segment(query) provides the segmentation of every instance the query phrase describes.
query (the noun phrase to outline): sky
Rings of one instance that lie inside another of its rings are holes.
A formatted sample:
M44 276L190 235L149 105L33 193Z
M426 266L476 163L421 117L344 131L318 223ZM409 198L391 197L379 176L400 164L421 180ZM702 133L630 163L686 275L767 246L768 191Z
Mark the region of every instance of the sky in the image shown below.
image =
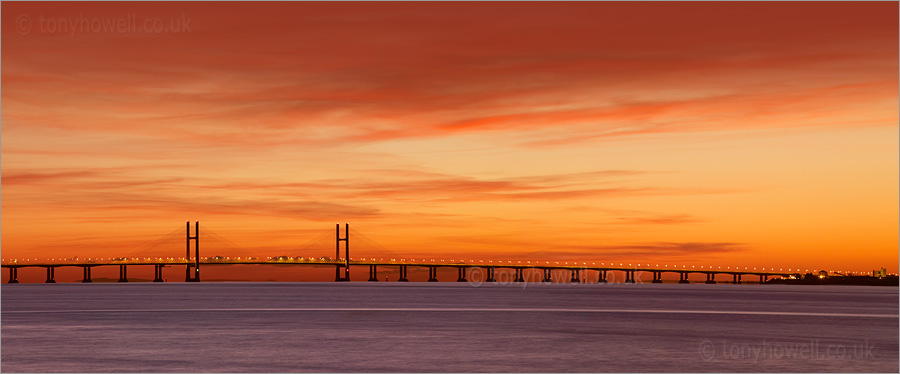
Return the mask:
M29 258L118 257L154 251L180 256L184 247L183 220L196 220L222 240L204 243L202 256L218 254L332 256L334 222L346 222L367 240L351 256L614 262L807 269L867 272L882 267L898 271L898 3L889 2L360 3L2 3L2 260Z

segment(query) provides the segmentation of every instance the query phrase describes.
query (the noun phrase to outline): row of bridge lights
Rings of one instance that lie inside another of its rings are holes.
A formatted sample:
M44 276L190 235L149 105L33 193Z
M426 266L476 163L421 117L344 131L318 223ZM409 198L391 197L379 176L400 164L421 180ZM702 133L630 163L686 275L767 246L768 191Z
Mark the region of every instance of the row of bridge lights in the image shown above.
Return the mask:
M76 260L62 258L58 259L53 258L51 259L44 259L44 261L68 261L66 260L73 261L78 261ZM86 258L83 260L112 260L115 258ZM21 259L24 261L38 261L38 259ZM132 260L143 260L139 258L138 258L129 258ZM10 261L13 262L17 262L20 260L18 259L14 259ZM143 258L144 261L145 260L149 260L152 258ZM154 258L158 260L163 258ZM175 259L173 258L165 258L168 259Z
M775 268L753 267L752 270L764 270L775 271ZM111 261L115 258L88 258L85 260L106 260ZM184 257L178 258L168 257L164 260L187 260ZM700 269L708 269L713 270L714 266L709 266L699 265ZM63 258L59 259L45 259L45 261L60 261L69 260ZM750 270L750 267L745 267L742 269L739 267L734 267L734 270ZM132 258L127 260L153 260L153 258L136 259ZM455 262L453 259L447 260L441 259L440 262ZM856 272L843 270L839 273L858 273ZM646 266L650 267L650 264L637 264L637 267ZM787 272L798 271L801 269L795 269L789 268ZM38 259L21 259L24 261L38 261ZM13 259L8 262L17 263L20 259ZM506 264L512 264L513 260L507 260ZM574 260L571 265L580 265ZM562 265L569 265L569 261L565 261ZM726 266L725 270L731 270L732 267ZM672 268L679 269L677 265L672 265ZM664 264L664 268L669 268L669 264ZM682 265L680 269L686 269L686 265ZM714 268L721 270L723 266L719 266ZM315 261L315 258L310 257L308 260ZM498 260L497 263L502 264L503 260ZM526 264L532 264L532 261L526 261ZM587 265L587 262L581 262L581 265ZM615 263L610 263L609 266L616 266ZM657 264L655 266L658 270L661 266ZM697 265L691 265L691 268L697 268ZM241 260L241 257L236 257L235 260ZM375 261L375 258L370 258L369 261ZM396 262L398 259L391 259L392 262ZM400 259L401 262L405 262L407 259ZM479 263L484 263L484 260L478 260ZM488 263L494 263L494 260L489 260ZM517 265L523 262L516 260ZM165 258L154 258L157 260L162 260ZM605 266L606 262L601 262L601 265ZM623 262L617 266L625 266ZM438 262L434 259L431 259L431 262ZM537 264L540 264L540 261L533 261ZM550 264L550 261L545 261L545 264ZM559 260L553 263L559 265ZM590 264L596 266L596 261ZM474 264L475 260L468 260ZM785 271L781 267L778 271ZM630 263L626 266L635 266ZM807 269L803 272L808 272L811 270ZM231 256L224 259L230 260ZM819 271L818 269L814 269L813 272ZM385 259L377 259L382 262ZM252 256L245 259L252 259ZM415 261L415 259L410 259L410 261ZM465 260L460 260L460 262L465 262ZM363 257L362 261L367 260Z
M752 270L768 270L764 267L760 268L754 266ZM446 260L441 259L440 262L454 262L454 259ZM651 264L637 264L637 268L644 265L649 267ZM712 270L715 267L711 265L705 268ZM775 268L768 268L769 271L775 271ZM578 262L573 262L572 265L579 265ZM655 266L658 270L661 266L657 264ZM727 266L725 270L730 270L731 266ZM370 258L369 261L375 261L375 258ZM401 262L405 262L407 259L400 259ZM479 260L478 263L484 263L484 260ZM512 260L507 260L506 263L512 263ZM526 261L527 264L531 264L533 261ZM555 264L559 265L561 263L556 260ZM587 265L587 262L582 262L581 265ZM610 263L610 266L616 266L615 263ZM619 263L619 266L625 266L624 263ZM697 268L697 265L692 265L691 268ZM735 270L741 270L740 267L735 267ZM743 270L749 270L749 267L744 267ZM778 271L784 271L784 268L779 268ZM545 261L545 264L550 264L550 261ZM564 262L564 265L568 265L570 262ZM596 266L596 261L590 264ZM678 268L677 265L672 265L673 268ZM475 260L468 260L474 264ZM517 261L518 265L522 263L522 261ZM606 265L606 263L602 261L601 265ZM669 265L662 265L668 269ZM681 267L682 269L686 269L686 265ZM788 271L793 271L796 269L790 269L789 267ZM391 259L392 262L396 262L396 259ZM722 266L718 266L717 269L722 269ZM539 261L535 261L536 265L540 263ZM628 266L634 266L633 264L629 263ZM433 258L430 262L436 262ZM489 263L493 263L493 260L489 260ZM498 261L501 265L504 261ZM704 269L703 264L699 268ZM410 261L415 261L415 259L410 259ZM465 262L465 260L460 260L460 262ZM379 261L383 261L383 259L379 259ZM800 271L799 267L796 271ZM366 260L364 257L362 261ZM817 269L812 271L818 271Z

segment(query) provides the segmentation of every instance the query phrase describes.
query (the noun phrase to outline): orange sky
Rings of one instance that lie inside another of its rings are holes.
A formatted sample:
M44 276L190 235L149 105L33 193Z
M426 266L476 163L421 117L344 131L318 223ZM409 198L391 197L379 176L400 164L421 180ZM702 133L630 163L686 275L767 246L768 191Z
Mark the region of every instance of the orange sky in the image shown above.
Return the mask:
M394 255L449 258L560 259L870 271L882 267L898 271L898 6L897 2L621 3L15 3L2 3L2 258L127 256L195 219L245 252L263 257L279 255L330 256L333 252L302 248L336 222L346 222ZM171 255L183 254L183 239L177 239ZM362 246L359 255L378 255L376 248ZM109 22L124 22L124 29L108 29ZM205 256L226 249L203 247Z

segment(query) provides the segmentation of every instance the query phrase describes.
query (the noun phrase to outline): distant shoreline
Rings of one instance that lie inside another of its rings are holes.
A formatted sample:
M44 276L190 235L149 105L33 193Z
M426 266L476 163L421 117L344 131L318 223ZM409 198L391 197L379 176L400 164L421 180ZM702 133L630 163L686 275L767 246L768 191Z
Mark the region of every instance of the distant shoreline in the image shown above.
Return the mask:
M890 276L881 278L869 276L831 276L826 278L811 277L807 277L796 279L777 279L769 280L766 284L812 285L849 285L872 286L898 286L900 283L897 276Z

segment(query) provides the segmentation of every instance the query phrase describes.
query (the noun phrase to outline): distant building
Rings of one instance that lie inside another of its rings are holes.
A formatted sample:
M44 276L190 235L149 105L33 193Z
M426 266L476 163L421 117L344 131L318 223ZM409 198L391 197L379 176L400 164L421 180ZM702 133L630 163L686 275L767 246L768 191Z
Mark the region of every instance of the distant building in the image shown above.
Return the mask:
M828 275L827 271L823 270L822 270L818 272L818 277L821 279L823 279L827 277Z
M881 268L880 270L873 270L872 275L873 277L882 278L886 277L887 276L887 272L885 268Z

